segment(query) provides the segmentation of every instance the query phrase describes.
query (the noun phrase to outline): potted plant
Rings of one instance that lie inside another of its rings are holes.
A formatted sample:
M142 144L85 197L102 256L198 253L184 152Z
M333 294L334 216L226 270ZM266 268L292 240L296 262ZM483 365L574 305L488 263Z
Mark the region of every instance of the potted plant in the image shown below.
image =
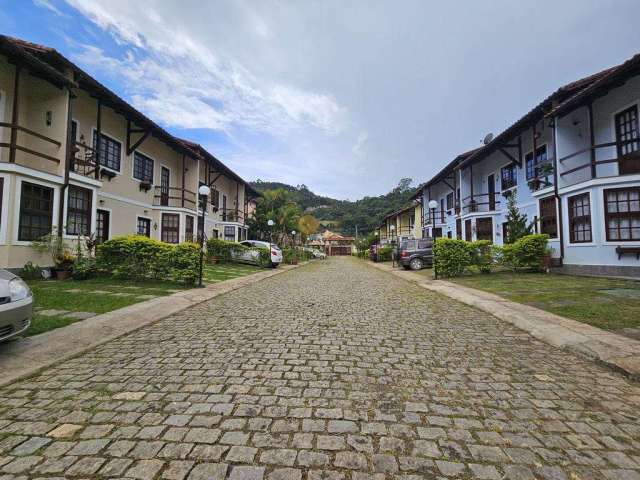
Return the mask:
M74 260L73 256L61 235L58 235L55 229L52 232L32 242L32 247L39 252L49 254L52 260L54 266L51 270L55 272L57 278L62 280L70 277Z

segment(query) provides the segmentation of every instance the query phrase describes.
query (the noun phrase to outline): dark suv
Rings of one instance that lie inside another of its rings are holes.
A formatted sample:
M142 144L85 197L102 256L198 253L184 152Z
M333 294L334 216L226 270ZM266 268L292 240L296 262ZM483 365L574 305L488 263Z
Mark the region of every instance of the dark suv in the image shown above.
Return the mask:
M400 245L398 259L398 263L406 269L419 270L426 267L431 267L433 263L432 240L430 239L420 239L416 240L403 240Z

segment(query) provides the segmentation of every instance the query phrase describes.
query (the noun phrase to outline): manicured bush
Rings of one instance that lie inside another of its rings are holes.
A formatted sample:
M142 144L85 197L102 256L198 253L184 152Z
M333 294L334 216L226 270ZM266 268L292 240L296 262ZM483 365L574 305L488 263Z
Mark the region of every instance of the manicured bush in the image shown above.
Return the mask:
M30 261L28 261L19 272L19 276L24 280L33 280L42 278L42 269L39 265L35 265Z
M98 246L97 251L96 264L98 269L117 278L124 278L138 280L149 278L156 279L171 279L189 284L194 282L199 274L199 252L197 244L185 243L178 245L173 245L148 238L144 236L132 235L112 238Z
M193 285L199 277L199 268L200 250L198 244L190 242L185 242L175 246L169 254L168 258L169 262L169 276L175 281L182 282L188 285Z
M92 257L80 257L75 260L72 267L72 278L75 280L86 280L97 276L98 271L96 263L96 259Z
M471 247L471 243L459 239L437 238L434 243L433 252L434 250L434 265L437 271L438 276L445 277L455 277L463 274L468 266L472 264Z
M494 261L492 251L492 243L488 240L479 240L472 242L466 242L469 250L471 265L476 266L481 273L490 273Z
M507 268L518 269L542 270L543 257L547 252L548 235L544 234L532 234L521 238L512 244L507 244L502 247L501 261Z

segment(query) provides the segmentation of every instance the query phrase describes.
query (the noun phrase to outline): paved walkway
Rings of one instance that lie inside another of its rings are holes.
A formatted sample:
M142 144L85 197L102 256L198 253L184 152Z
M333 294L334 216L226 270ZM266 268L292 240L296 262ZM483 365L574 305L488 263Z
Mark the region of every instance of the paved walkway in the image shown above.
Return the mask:
M0 389L0 478L75 477L79 478L194 479L355 480L391 478L566 479L640 479L640 385L586 360L550 346L493 317L379 271L351 258L320 261L213 299L99 347L31 379Z

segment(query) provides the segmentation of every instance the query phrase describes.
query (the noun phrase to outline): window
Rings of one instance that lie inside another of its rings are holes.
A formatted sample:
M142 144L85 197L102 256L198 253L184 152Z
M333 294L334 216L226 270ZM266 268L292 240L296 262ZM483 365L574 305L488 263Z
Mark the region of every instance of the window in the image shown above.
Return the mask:
M445 223L445 201L444 199L440 199L440 219L441 223Z
M224 240L231 241L235 241L235 227L233 226L225 226L224 229Z
M105 210L98 209L96 213L97 213L96 222L96 235L95 239L97 244L100 244L109 239L109 228L110 212Z
M185 219L185 241L193 242L194 240L194 217L186 214Z
M136 233L143 236L150 237L150 229L151 223L150 219L141 217L137 217L137 231Z
M501 186L502 192L517 185L517 171L515 165L508 165L501 168Z
M460 188L457 188L456 190L455 203L455 207L456 213L459 213L460 211L460 198L461 193Z
M66 232L70 235L79 235L88 236L90 232L92 201L92 191L81 187L70 185L68 188L68 197Z
M540 216L540 233L547 234L551 238L557 238L558 234L557 223L556 197L548 197L540 200L539 204Z
M153 183L153 177L154 161L150 158L138 152L134 152L133 175L134 178L143 182L149 183Z
M526 179L531 180L535 178L539 175L539 170L538 165L541 165L547 163L547 145L542 145L536 149L536 155L535 160L533 156L533 152L530 152L525 155L525 161Z
M570 243L586 243L592 241L590 203L590 197L589 193L585 193L568 198L569 217Z
M618 156L621 157L640 149L640 142L632 140L639 139L638 114L638 107L635 105L615 115L616 139L617 142Z
M164 213L162 216L162 222L161 241L168 243L179 243L179 235L180 231L179 224L179 214L173 214Z
M640 241L640 187L635 187L631 188L604 190L605 207L606 239L609 241Z
M212 190L211 197L211 202L212 204L215 208L219 208L220 200L220 192L214 187Z
M23 241L31 241L36 240L51 232L52 225L53 195L54 192L52 188L26 182L22 182L20 208L18 240Z
M451 210L453 208L454 198L453 192L449 193L448 193L446 197L446 208L447 210Z
M99 160L100 165L114 171L119 172L120 170L121 154L121 143L101 133L100 139ZM94 129L93 134L93 145L95 149L97 145L97 133Z
M472 240L472 224L470 219L466 219L465 222L464 227L465 241L471 242Z
M493 222L492 218L488 217L489 218L476 218L476 232L477 240L487 240L493 242Z

